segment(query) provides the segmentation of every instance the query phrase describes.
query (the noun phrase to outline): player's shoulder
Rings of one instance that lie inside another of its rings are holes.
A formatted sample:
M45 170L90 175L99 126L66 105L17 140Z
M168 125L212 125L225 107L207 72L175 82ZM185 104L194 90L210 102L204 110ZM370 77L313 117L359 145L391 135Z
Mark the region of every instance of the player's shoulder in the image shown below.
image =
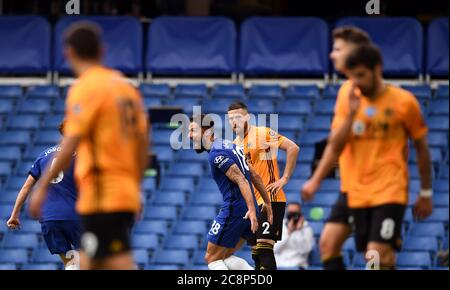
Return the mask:
M418 102L417 99L414 94L407 90L398 86L389 84L388 86L389 92L392 97L396 99L400 106L408 105L409 104Z
M38 159L42 159L45 158L50 157L56 152L61 150L60 146L58 145L56 145L48 148L42 151L38 157Z

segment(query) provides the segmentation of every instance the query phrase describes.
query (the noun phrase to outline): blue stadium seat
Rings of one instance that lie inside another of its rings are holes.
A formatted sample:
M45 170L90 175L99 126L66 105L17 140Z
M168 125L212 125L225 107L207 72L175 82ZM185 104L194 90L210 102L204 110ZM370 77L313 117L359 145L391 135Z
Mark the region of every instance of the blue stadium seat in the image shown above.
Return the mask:
M294 170L293 175L294 178L301 178L305 179L310 177L311 175L311 168L309 165L303 164L298 164Z
M164 130L158 129L160 130L153 130L151 139L153 144L158 145L168 145L170 144L170 140L171 134L175 131L173 130Z
M312 17L293 17L289 18L273 17L252 17L245 21L241 24L240 43L240 55L239 64L242 72L248 74L300 74L312 76L322 76L328 72L329 62L327 58L327 54L329 50L329 32L327 24L321 19Z
M175 234L182 234L199 235L204 236L207 231L205 222L201 221L188 221L180 220L175 224L173 232Z
M448 54L449 48L449 17L442 17L434 20L428 25L426 58L426 72L432 76L437 76L442 77L448 76L449 72L449 58Z
M58 263L62 264L61 260L59 256L55 254L55 255L50 254L50 252L46 249L42 248L38 248L33 251L32 260L33 263Z
M260 99L274 99L276 100L281 98L282 96L282 90L280 86L278 85L253 85L250 89L248 93L249 98Z
M333 205L336 201L338 197L339 193L338 194L336 190L336 193L320 193L316 195L314 199L310 202L311 205L316 206L324 206L329 207Z
M436 164L439 164L442 160L442 153L440 148L430 148L431 161ZM413 149L409 151L409 163L416 163L416 150Z
M0 161L0 179L3 178L4 178L10 174L12 170L12 166L11 162L4 161ZM1 198L0 196L0 200L1 202Z
M449 113L449 101L448 99L446 100L433 100L430 105L429 113L432 115L444 115L448 117Z
M27 145L29 144L31 140L30 133L25 131L8 131L6 132L1 132L0 135L0 145L18 145L22 146Z
M175 98L198 98L203 99L207 98L208 94L207 86L204 84L181 84L177 85L174 92Z
M216 183L214 179L205 177L204 177L200 179L198 187L198 191L204 192L208 191L210 192L214 192L218 191L218 188Z
M200 220L207 221L212 220L216 217L217 213L217 211L215 207L209 206L190 206L185 209L183 216L185 220Z
M192 178L182 177L170 177L164 176L161 181L160 188L162 190L178 190L182 191L191 192L194 190L194 182Z
M13 204L9 205L6 205L0 204L0 218L1 220L5 220L9 218L11 214L13 208Z
M278 127L280 131L301 131L303 127L303 122L301 117L297 116L279 116L278 123Z
M444 85L442 84L438 86L435 93L435 97L439 99L448 99L449 97L449 85ZM1 92L0 94L1 96Z
M329 134L329 132L321 131L314 131L310 132L306 132L305 134L300 134L300 138L299 138L301 146L302 145L314 145L319 142L327 139ZM300 151L302 151L302 148L300 148Z
M174 234L167 238L164 245L165 249L184 250L194 251L195 250L199 247L199 243L198 236L197 236L190 234Z
M245 94L243 86L240 84L217 84L219 85L215 85L213 89L211 94L214 99L221 98L237 100L235 99L241 99L245 98Z
M40 99L47 98L56 98L60 96L59 89L59 87L55 85L38 85L34 86L29 86L26 92L27 101L34 101L31 99L36 99L36 98ZM40 101L42 100L37 100Z
M400 267L420 267L424 269L429 269L432 265L432 263L430 255L428 252L402 252L398 254L397 262L397 266Z
M259 100L261 99L251 99L246 103L250 112L251 113L256 115L259 114L272 114L275 112L275 108L274 104L271 100L265 99Z
M407 237L402 247L402 251L427 251L431 253L436 253L438 250L438 242L436 238L434 237L414 237L411 236Z
M431 87L430 86L425 84L426 85L402 85L401 87L406 90L410 92L418 99L430 99L432 95Z
M153 98L144 98L143 103L144 101L144 105L146 108L150 108L162 106L163 104L161 99ZM154 128L158 128L157 126L161 125L159 123L155 123L151 125L154 126ZM164 125L166 124L161 124Z
M204 259L206 252L205 250L198 250L200 251L196 251L193 256L193 264L196 265L202 265L202 266L206 264L205 260Z
M159 246L159 242L158 237L156 234L133 234L131 240L133 249L142 249L153 250L151 251L157 250Z
M446 133L442 132L430 132L427 137L428 141L428 144L433 147L436 147L447 148L448 144L448 138Z
M179 270L181 269L180 266L176 265L151 265L149 264L144 267L144 270Z
M325 99L320 101L316 104L316 105L314 110L316 114L325 115L332 115L334 114L335 100Z
M20 232L25 233L40 234L42 230L41 229L41 225L38 221L34 220L22 220L21 223L20 228Z
M64 115L46 115L44 118L41 128L46 129L56 130L61 122L63 121L64 117Z
M11 263L0 263L0 270L17 270L17 266L15 264Z
M319 98L320 93L319 92L319 88L315 85L291 85L286 89L285 96L286 98L305 99L315 99Z
M338 179L326 179L324 180L323 180L320 186L319 191L329 192L336 193L340 192L340 180Z
M6 115L14 111L15 107L14 100L6 99L0 99L0 115Z
M365 268L367 262L366 261L364 257L364 254L360 253L355 253L354 257L353 255L352 263L351 263L353 267L363 267Z
M319 251L315 250L312 250L309 257L309 264L312 266L322 266L322 263Z
M331 116L317 116L313 118L312 118L308 124L308 130L319 131L324 131L328 132L330 129L332 119Z
M1 191L0 194L0 204L10 205L14 203L17 197L18 193L17 191ZM1 171L1 167L2 163L0 163L0 176L2 176Z
M138 264L139 267L143 267L148 264L149 259L149 255L146 249L133 249L133 257L136 264Z
M51 48L50 44L51 34L51 30L50 25L45 18L38 16L2 16L0 19L0 39L2 39L0 47L0 73L29 74L46 74L50 69L50 56Z
M199 191L192 195L191 201L190 205L201 206L220 206L223 202L223 198L221 194L219 193L218 189L215 190L218 192L209 192Z
M171 146L152 146L152 152L156 154L156 156L159 162L169 162L173 160L174 158L174 151L169 147Z
M170 97L171 93L170 88L168 84L140 84L139 89L142 95L143 95L145 99L149 98L151 99L155 98L162 99L166 99Z
M59 270L59 269L58 265L54 264L27 264L22 267L22 270Z
M176 158L179 161L201 162L207 162L208 160L208 155L206 154L199 154L194 151L196 150L188 149L181 149L177 151Z
M449 212L448 208L434 208L432 213L428 218L423 221L426 222L444 222L448 223L449 219Z
M426 122L427 123L430 130L433 131L447 131L448 133L449 127L448 117L440 116L432 116L431 118L430 116Z
M149 28L147 37L148 41L147 50L146 67L148 72L158 74L181 74L185 75L206 74L228 74L236 71L236 31L233 22L229 19L221 17L159 17L154 20ZM151 41L156 39L164 39L164 41Z
M419 179L419 173L417 164L409 164L408 167L408 171L410 179Z
M62 137L58 130L42 130L38 132L37 133L35 139L35 144L40 145L44 145L53 146L57 145L60 141Z
M439 207L444 207L448 208L449 206L449 194L442 193L444 194L434 194L433 197L433 202L434 206Z
M351 25L356 26L366 31L374 42L380 47L383 57L383 71L386 76L416 76L422 73L423 55L423 30L419 21L415 18L397 17L380 17L376 18L366 17L347 17L338 21L336 25L338 27ZM398 57L408 55L408 57Z
M434 185L434 190L438 192L449 193L449 184L447 180L437 180Z
M344 243L343 247L343 251L355 253L353 252L356 252L356 248L355 241L353 237L349 237Z
M147 192L152 191L156 189L156 181L154 177L147 177L143 179L141 187L143 191Z
M6 189L9 190L15 190L17 191L21 189L26 179L26 177L20 176L10 176L6 184Z
M178 163L173 163L169 171L168 170L168 175L172 176L181 177L195 177L202 176L204 171L203 168L202 164L197 163L183 162L176 162Z
M58 114L64 114L65 112L65 100L61 99L56 99L52 107L52 109L53 113Z
M324 225L324 223L322 222L318 222L312 221L307 223L310 224L308 225L312 228L314 235L314 236L319 237L323 229Z
M291 178L288 183L285 185L284 190L287 191L292 191L299 192L299 191L301 187L305 181L305 179L297 179Z
M228 99L210 99L212 100L207 100L203 102L202 113L208 114L211 113L222 115L226 114L228 110L228 106L232 103L232 100Z
M27 130L34 130L38 128L39 128L40 122L40 117L37 115L13 115L9 120L9 122L7 126L8 129Z
M331 99L335 100L336 98L341 85L339 84L329 84L325 86L323 92L323 98L327 99Z
M285 187L284 189L286 192L286 199L288 203L292 202L296 202L300 203L301 201L300 195L298 191L299 190L298 188L297 192L291 191L287 191Z
M49 147L44 145L41 145L37 146L29 146L27 150L25 152L24 157L27 161L34 162L38 156L48 149L49 149Z
M11 99L20 98L23 94L22 87L19 85L0 85L0 99Z
M36 235L34 234L20 234L8 233L4 238L2 242L3 249L4 248L18 248L29 249L33 249L38 247L38 240Z
M169 229L168 226L167 221L163 220L142 220L144 221L139 221L134 227L133 229L134 233L139 234L157 234L163 237L167 235Z
M20 147L16 146L1 146L0 149L0 161L11 161L13 162L21 158L21 152Z
M300 154L299 152L298 161L301 163L310 163L313 161L315 152L315 148L310 146L305 146L299 150L302 152Z
M165 105L169 106L173 106L180 107L186 114L191 115L192 115L194 108L192 107L201 105L200 99L196 98L185 98L183 99L177 99L165 101Z
M0 249L0 263L6 263L23 264L28 262L28 258L27 251L24 249Z
M157 252L154 261L155 264L175 264L180 266L184 266L188 264L189 262L189 258L188 251L184 250L162 250Z
M287 100L283 102L278 106L278 113L282 114L293 115L310 115L312 112L312 108L310 102L307 100Z
M439 174L439 178L448 180L449 178L449 168L448 163L447 165L443 165L440 170Z
M178 216L177 209L176 207L172 206L147 206L145 209L144 215L144 219L149 220L166 220L171 221L176 220Z
M60 73L65 74L69 72L69 65L63 54L64 34L64 30L77 21L84 20L93 22L100 26L102 33L102 38L107 48L104 55L104 62L106 66L116 69L128 74L136 74L143 71L143 54L142 50L143 46L142 40L143 36L142 31L142 27L136 18L129 16L74 16L72 15L60 18L55 27L54 48L54 69Z
M184 193L185 192L163 192L157 191L159 192L156 192L152 200L152 204L157 205L165 205L183 207L186 203L186 197Z

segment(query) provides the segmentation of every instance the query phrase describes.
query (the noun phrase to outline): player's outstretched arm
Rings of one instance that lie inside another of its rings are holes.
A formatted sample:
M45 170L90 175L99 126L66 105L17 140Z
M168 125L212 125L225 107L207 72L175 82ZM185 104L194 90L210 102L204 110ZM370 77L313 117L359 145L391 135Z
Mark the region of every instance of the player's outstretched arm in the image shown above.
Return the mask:
M56 153L52 166L47 167L44 174L41 177L36 189L33 193L30 200L30 204L29 208L31 216L35 217L39 217L41 208L43 203L47 196L47 191L50 181L57 176L59 172L69 167L74 153L78 145L80 138L78 137L64 137L61 143L61 150Z
M7 222L7 226L11 229L15 229L20 227L20 222L19 215L20 217L20 212L33 187L36 182L36 180L30 175L28 175L28 176L17 196L13 210L10 217Z
M225 174L233 183L237 184L244 199L246 203L248 209L248 213L246 215L247 218L250 218L252 232L256 232L257 228L258 228L258 224L256 216L256 209L255 207L251 189L249 183L236 164L232 164L227 170Z
M419 219L423 219L429 216L432 212L432 201L431 197L432 193L432 170L430 154L426 136L414 141L416 153L419 172L421 183L421 188L422 190L419 196L414 209L414 213Z
M289 139L283 136L283 140L278 148L286 152L286 164L283 172L283 176L275 182L267 186L267 190L270 191L278 192L283 186L287 184L290 178L291 177L296 166L297 161L299 152L299 147L296 143Z
M250 170L251 178L253 184L260 194L263 199L264 203L264 208L267 212L267 215L269 223L272 224L273 222L273 216L270 197L269 196L265 187L262 179L260 176L253 168L249 163L248 165Z

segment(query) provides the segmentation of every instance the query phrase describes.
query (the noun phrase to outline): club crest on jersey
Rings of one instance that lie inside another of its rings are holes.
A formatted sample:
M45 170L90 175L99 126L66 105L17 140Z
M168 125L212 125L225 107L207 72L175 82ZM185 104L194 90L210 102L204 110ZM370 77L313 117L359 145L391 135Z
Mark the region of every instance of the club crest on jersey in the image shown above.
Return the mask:
M215 156L214 162L215 164L219 164L224 158L225 157L221 155L216 157Z
M274 130L270 129L269 131L269 135L272 137L275 137L277 134Z
M376 111L377 110L373 107L367 107L366 111L366 115L369 117L373 117L375 115Z
M353 123L352 130L355 135L362 135L365 131L365 124L361 121L357 120Z

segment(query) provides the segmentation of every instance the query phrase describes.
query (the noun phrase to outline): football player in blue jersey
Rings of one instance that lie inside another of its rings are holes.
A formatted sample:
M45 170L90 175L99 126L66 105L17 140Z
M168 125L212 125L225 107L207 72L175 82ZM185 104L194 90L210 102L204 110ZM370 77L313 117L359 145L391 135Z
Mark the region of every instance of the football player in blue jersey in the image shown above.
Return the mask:
M61 258L64 264L66 270L74 270L79 269L78 256L78 250L80 246L80 224L79 217L75 209L75 204L77 197L77 190L73 175L75 157L73 157L70 167L63 171L61 171L57 177L51 181L48 192L47 198L42 208L42 214L40 220L43 237L51 254L58 254ZM29 171L28 176L17 197L11 216L7 222L7 226L11 229L20 229L20 213L23 206L33 187L38 181L41 175L45 170L47 166L52 166L55 153L60 150L60 144L50 148L41 153L36 160ZM59 130L62 135L64 126L64 122L59 126Z
M258 229L258 208L251 184L253 179L256 188L264 198L263 210L267 211L270 223L272 223L272 211L271 202L261 178L252 169L247 163L242 148L227 140L223 140L214 136L214 122L204 114L192 117L189 127L189 136L197 153L208 151L208 159L214 179L223 197L223 203L217 216L214 220L207 235L208 243L205 260L210 270L249 270L253 269L245 260L233 255Z

